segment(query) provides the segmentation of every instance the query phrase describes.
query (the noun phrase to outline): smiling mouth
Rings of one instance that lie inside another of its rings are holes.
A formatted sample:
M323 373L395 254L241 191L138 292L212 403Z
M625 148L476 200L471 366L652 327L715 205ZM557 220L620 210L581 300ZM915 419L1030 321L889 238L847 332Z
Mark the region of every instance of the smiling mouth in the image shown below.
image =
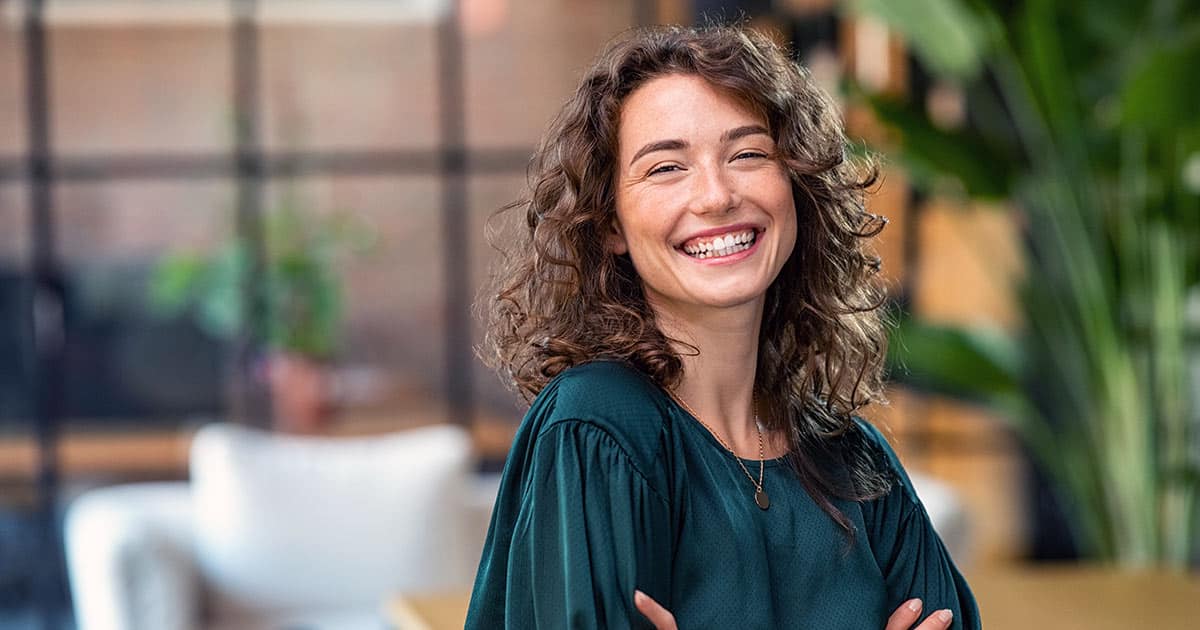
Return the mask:
M756 242L759 232L754 229L748 229L710 238L694 239L677 248L686 255L698 259L716 258L735 254L751 248Z

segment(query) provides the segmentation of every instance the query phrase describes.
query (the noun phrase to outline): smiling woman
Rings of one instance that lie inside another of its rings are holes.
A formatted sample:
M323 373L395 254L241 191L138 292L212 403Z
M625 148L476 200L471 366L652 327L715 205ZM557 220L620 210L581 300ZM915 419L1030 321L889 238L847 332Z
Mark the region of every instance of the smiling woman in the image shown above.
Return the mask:
M601 54L548 130L530 167L531 197L510 206L526 210L524 239L503 247L509 253L489 302L484 358L532 402L509 454L471 601L467 628L767 628L804 627L918 629L980 626L974 599L938 537L895 454L880 433L854 413L880 396L884 346L878 264L864 243L884 225L864 207L863 194L875 171L846 162L846 143L837 111L784 51L754 31L733 27L635 30Z

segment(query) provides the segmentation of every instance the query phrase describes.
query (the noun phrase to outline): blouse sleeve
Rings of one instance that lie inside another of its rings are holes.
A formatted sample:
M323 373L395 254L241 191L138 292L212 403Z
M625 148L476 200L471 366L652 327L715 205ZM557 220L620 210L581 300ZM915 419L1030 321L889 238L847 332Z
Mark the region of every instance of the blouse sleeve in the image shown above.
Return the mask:
M952 560L931 522L896 454L874 427L862 422L868 434L884 453L886 461L895 474L894 486L888 495L868 503L866 512L867 534L887 587L889 614L910 598L919 598L923 601L922 619L939 610L949 609L955 614L951 629L977 629L981 627L980 613L970 588Z
M671 547L668 502L648 482L629 456L605 429L585 421L568 420L551 424L536 440L509 554L505 628L616 628L653 628L632 604L635 587L666 605L669 592Z

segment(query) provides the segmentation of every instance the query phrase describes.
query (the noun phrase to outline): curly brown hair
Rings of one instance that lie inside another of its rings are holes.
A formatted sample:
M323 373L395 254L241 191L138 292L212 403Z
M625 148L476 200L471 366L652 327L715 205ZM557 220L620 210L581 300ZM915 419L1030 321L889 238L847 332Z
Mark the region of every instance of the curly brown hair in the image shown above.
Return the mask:
M797 217L797 245L766 294L755 381L760 416L768 427L787 432L793 466L816 501L847 530L850 524L831 504L829 496L863 500L886 492L889 484L863 449L838 447L854 426L852 414L872 401L881 401L886 336L880 308L886 294L876 276L881 264L866 245L887 221L865 210L864 193L876 180L877 170L869 160L848 161L848 144L836 106L786 51L766 36L741 26L671 27L638 28L613 42L599 55L548 128L528 167L529 196L504 208L525 210L523 235L508 247L483 307L488 327L479 355L528 399L565 369L601 357L626 361L669 390L679 382L683 369L677 347L691 347L666 337L659 329L628 255L613 255L605 245L615 219L615 185L618 121L625 97L651 79L670 74L696 75L737 99L765 118L791 182Z

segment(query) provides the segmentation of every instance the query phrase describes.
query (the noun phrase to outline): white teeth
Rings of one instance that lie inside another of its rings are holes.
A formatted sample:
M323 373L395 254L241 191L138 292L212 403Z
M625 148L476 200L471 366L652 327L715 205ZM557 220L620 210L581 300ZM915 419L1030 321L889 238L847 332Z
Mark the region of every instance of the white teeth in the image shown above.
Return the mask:
M749 248L756 239L756 233L753 229L742 233L719 236L711 241L703 242L687 246L683 249L687 254L697 258L710 258L729 255Z

